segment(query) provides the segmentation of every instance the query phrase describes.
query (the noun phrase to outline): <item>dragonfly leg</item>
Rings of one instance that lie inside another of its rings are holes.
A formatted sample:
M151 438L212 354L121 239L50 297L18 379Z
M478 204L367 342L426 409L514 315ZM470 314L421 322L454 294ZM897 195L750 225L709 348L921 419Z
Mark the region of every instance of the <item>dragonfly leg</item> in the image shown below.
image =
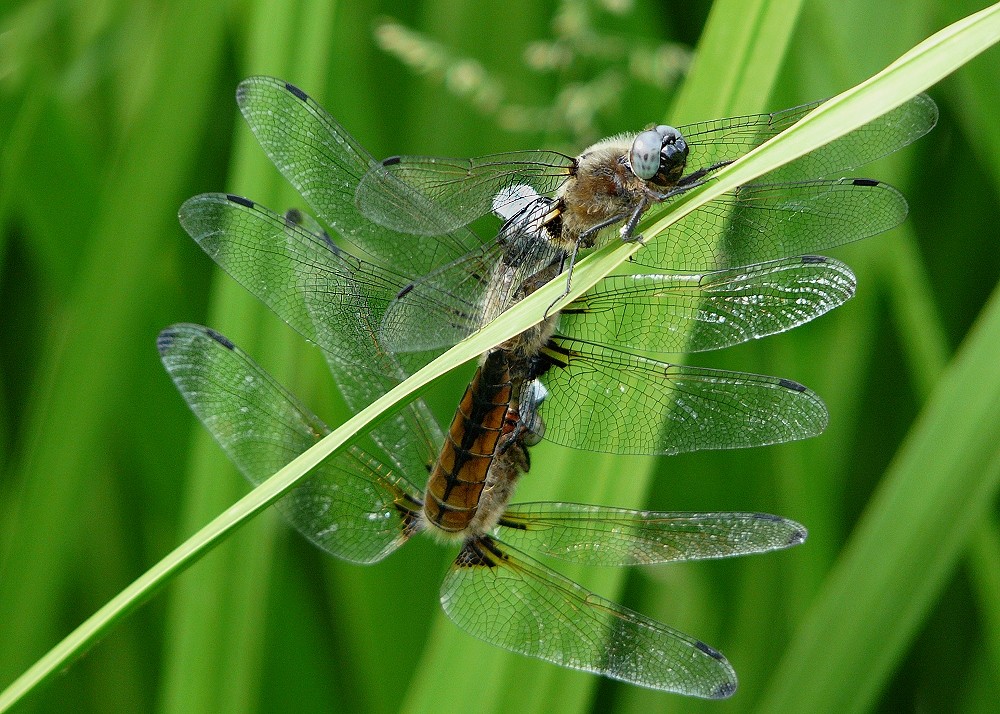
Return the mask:
M560 295L546 308L543 319L548 319L556 303L569 293L571 286L572 275L573 269L580 245L580 242L575 242L572 251L569 252L569 260L567 276L564 292ZM566 258L565 252L561 259L560 269L565 264Z
M649 201L648 196L643 196L643 198L633 211L628 220L622 228L620 232L622 241L627 243L636 242L641 244L644 242L641 234L634 233L639 220L648 207Z
M731 160L725 160L700 169L682 177L677 183L677 187L688 189L703 183L702 179L707 175L734 162Z

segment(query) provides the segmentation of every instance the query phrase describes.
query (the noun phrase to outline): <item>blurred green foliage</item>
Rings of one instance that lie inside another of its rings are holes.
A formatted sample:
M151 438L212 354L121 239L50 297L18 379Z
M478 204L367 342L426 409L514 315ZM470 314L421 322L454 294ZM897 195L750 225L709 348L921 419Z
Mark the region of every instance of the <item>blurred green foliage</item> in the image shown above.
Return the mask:
M710 56L695 56L688 90L680 76L704 32L708 3L463 1L325 3L49 2L38 0L10 8L0 19L0 626L0 689L86 617L243 492L243 484L185 407L160 367L153 341L160 327L182 320L205 322L232 336L334 425L345 417L315 352L212 267L174 220L179 203L198 191L233 190L277 208L298 203L236 118L233 91L240 77L261 73L279 75L309 90L377 156L402 152L459 155L541 146L573 151L594 137L664 120L674 123L784 107L835 93L866 78L938 28L980 8L982 3L917 0L908 4L823 0L798 3L716 3ZM805 382L825 398L832 414L828 433L810 442L749 451L639 461L539 446L521 495L675 510L762 510L794 518L811 528L808 543L792 551L728 562L673 565L634 573L574 571L587 586L719 646L742 678L732 701L704 703L632 688L504 653L457 632L438 610L437 587L452 552L421 538L381 565L361 569L324 558L270 517L260 518L177 580L148 606L121 622L83 659L20 706L22 711L376 711L415 710L716 711L992 711L1000 691L1000 541L996 508L999 369L981 356L1000 353L995 288L1000 270L996 216L1000 210L1000 53L993 49L930 91L941 107L941 124L928 138L864 173L896 183L911 201L911 219L895 232L836 252L859 274L858 298L816 324L696 362L779 375ZM762 17L766 58L720 40ZM428 398L446 420L468 373L442 380Z

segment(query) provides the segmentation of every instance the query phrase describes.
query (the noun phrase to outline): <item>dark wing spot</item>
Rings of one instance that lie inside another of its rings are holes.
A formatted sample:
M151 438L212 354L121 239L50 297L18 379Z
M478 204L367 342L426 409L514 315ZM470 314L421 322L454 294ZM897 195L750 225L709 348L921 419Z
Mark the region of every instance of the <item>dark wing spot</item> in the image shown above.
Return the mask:
M294 85L286 82L284 87L291 93L299 99L303 101L308 101L308 95L303 91Z
M162 330L157 337L157 349L161 356L165 355L171 348L176 337L176 332L174 328L167 328Z
M239 196L231 194L227 194L226 197L229 201L243 206L247 208L254 208L255 204L252 200Z
M802 392L806 391L807 388L803 385L792 380L781 378L778 382L779 386L793 391Z
M401 157L397 155L398 156L392 156L388 157L380 163L384 166L389 166L401 163Z
M771 514L765 513L754 513L753 516L756 519L772 522L781 522L785 520L784 518Z
M402 298L407 294L415 288L415 284L411 283L406 286L397 294L396 299L398 300Z
M321 231L320 237L331 251L336 255L339 256L341 255L341 250L334 242L328 233L324 230L325 231Z
M235 344L223 335L214 330L206 327L205 330L206 335L210 337L228 349L233 351L235 348Z
M504 559L503 553L497 549L490 538L486 537L470 538L465 544L456 559L455 565L462 568L473 567L486 567L490 568L497 567L500 560Z
M514 521L509 519L505 517L501 517L498 523L499 527L500 526L517 530L528 530L528 526L524 523L519 521Z
M804 264L824 264L828 262L827 258L820 256L816 256L808 255L806 256L802 256L800 260Z
M879 180L869 179L860 178L858 179L853 179L852 181L853 185L860 186L876 186L880 184Z
M788 546L793 546L801 544L807 539L808 531L803 527L794 530L789 536L787 543Z
M724 656L717 650L702 641L695 641L695 647L706 654L715 659L721 661L726 661Z

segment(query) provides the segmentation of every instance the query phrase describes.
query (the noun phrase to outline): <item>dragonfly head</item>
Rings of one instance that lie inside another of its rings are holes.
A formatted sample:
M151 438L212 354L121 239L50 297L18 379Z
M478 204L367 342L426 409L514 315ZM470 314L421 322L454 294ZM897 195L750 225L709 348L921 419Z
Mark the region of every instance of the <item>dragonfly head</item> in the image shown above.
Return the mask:
M665 125L659 125L654 128L638 133L629 152L629 160L633 173L639 178L659 186L673 186L680 178L684 169L689 150L685 139L676 128Z

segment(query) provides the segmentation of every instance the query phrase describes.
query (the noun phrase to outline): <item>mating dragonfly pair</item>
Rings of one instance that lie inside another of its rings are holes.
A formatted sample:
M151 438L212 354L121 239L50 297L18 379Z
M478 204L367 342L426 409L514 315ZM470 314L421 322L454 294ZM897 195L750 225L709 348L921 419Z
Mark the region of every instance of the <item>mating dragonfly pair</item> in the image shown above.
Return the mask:
M301 533L333 555L358 563L378 562L421 529L459 542L462 547L441 588L442 607L463 630L509 650L646 687L714 698L729 696L737 685L734 671L718 650L588 591L521 552L522 548L573 562L624 565L724 557L789 547L805 540L804 528L784 518L756 513L659 513L565 503L509 504L517 479L529 466L528 448L542 438L572 447L620 453L657 454L772 444L819 434L828 416L818 396L791 380L669 364L656 355L716 349L789 329L838 306L854 293L854 277L846 266L830 259L802 256L887 230L905 218L907 204L899 193L882 182L839 175L922 137L937 119L933 101L923 95L840 139L696 210L636 254L635 263L674 273L610 277L539 326L486 354L446 436L419 399L369 433L382 457L352 446L328 459L278 505ZM298 331L321 348L349 406L360 410L424 363L557 274L613 225L629 240L646 208L710 179L717 170L797 121L816 105L604 140L576 158L539 150L464 160L396 156L379 163L302 90L278 80L256 76L239 85L237 103L267 154L326 226L297 210L278 215L249 200L228 194L202 194L183 204L181 224L214 260ZM204 326L178 325L162 331L158 344L165 366L189 405L251 482L261 482L330 432L326 425L226 338ZM493 239L484 240L468 225L492 213L503 222ZM431 473L426 491L414 485Z

